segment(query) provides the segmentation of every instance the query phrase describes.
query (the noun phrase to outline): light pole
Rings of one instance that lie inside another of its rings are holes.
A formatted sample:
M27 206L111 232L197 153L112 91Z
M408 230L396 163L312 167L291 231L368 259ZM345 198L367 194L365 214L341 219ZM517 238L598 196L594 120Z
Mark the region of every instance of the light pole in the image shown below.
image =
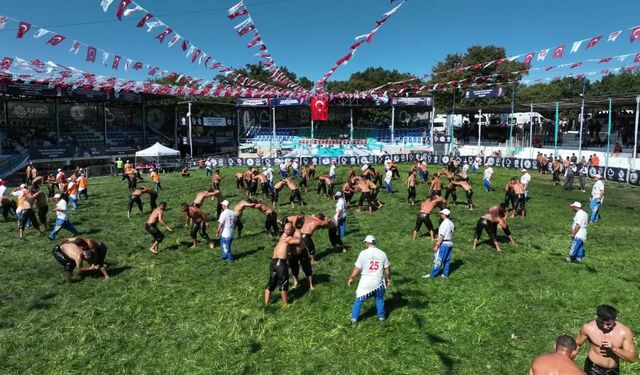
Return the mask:
M582 145L582 141L584 118L585 96L585 91L586 79L584 79L583 82L583 89L581 94L580 95L582 99L581 104L581 113L580 124L579 135L578 156L578 160L581 160Z
M192 102L180 102L177 104L188 104L188 111L187 115L188 119L188 132L189 138L190 152L190 156L193 157L193 153L192 134Z
M640 102L640 96L636 96L636 105L635 122L634 143L634 148L632 152L633 158L633 167L635 170L636 166L636 162L638 145L638 130L639 122L640 116L639 118Z

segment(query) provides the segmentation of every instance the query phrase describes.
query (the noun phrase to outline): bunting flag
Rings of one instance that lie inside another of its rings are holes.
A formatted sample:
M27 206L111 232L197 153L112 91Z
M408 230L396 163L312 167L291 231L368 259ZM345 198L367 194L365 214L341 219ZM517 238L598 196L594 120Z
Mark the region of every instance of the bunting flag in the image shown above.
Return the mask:
M179 39L181 39L180 35L177 34L176 33L170 41L169 40L168 47L171 47L179 41Z
M597 36L592 38L589 42L585 48L585 49L589 49L594 47L602 38L604 36L600 35L602 36Z
M573 64L569 67L572 69L577 67L582 66L583 63L582 62L578 62Z
M636 40L640 39L640 26L637 26L633 28L632 29L630 37L630 41L633 42Z
M81 46L81 43L77 40L73 42L72 46L69 51L69 53L71 53L75 55L77 55Z
M622 30L618 31L616 31L611 33L608 38L608 41L613 42L615 42L620 34L622 33Z
M578 52L578 51L580 48L580 47L584 41L585 40L581 40L573 42L572 47L570 51L571 54Z
M108 61L110 53L106 52L106 51L102 53L103 56L102 61L103 65L107 66L107 61Z
M8 20L8 17L6 16L0 16L0 31L4 30L5 27Z
M365 42L368 44L372 41L375 34L388 20L395 13L407 2L403 0L400 4L383 14L383 18L376 21L376 26L367 34L356 37L356 43L351 46L348 54L337 60L333 67L319 80L316 83L316 92L321 93L324 91L324 87L327 81L341 65L347 64L361 45Z
M4 70L8 70L11 66L13 62L13 59L9 57L5 57L1 60L0 64L0 68Z
M606 63L611 61L613 59L610 57L606 57L608 58L603 58L599 60L599 63Z
M43 28L39 28L33 35L33 38L36 39L38 39L47 34L51 32L50 31Z
M549 53L550 49L546 49L539 51L537 59L537 61L544 61L548 53Z
M113 2L115 0L102 0L101 2L101 6L104 12L107 12L108 9Z
M59 34L56 34L47 41L46 44L49 44L53 46L56 46L66 39L66 37Z
M119 64L122 56L116 55L112 63L112 69L114 70L118 70Z
M93 47L89 46L87 49L86 59L85 60L90 62L95 63L97 52L95 47Z
M141 28L154 16L150 13L146 13L144 17L137 23L136 27L139 28Z
M634 59L634 63L640 63L640 53L636 54L636 55Z
M562 58L564 52L565 46L566 45L561 45L557 47L556 47L554 51L553 56L554 59L558 58Z
M524 60L523 59L523 64L527 65L531 65L531 63L535 54L535 52L531 52L526 54Z
M120 0L116 11L116 16L119 21L123 21L122 20L124 13L124 12L127 7L132 1L133 0Z
M161 33L159 34L154 38L159 40L160 44L162 44L164 40L167 36L173 32L173 30L169 27L166 29Z
M31 26L31 24L21 21L20 21L17 32L17 37L18 39L23 38L24 35L30 30Z

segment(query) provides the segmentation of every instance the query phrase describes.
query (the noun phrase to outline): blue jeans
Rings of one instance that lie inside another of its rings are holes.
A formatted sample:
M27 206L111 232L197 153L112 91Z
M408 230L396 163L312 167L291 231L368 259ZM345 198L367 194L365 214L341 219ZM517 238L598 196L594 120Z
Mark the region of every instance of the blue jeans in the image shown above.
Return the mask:
M50 233L48 237L50 240L54 240L56 237L59 231L64 228L65 229L70 232L74 235L78 235L78 231L75 228L68 220L64 220L56 218L56 220L55 225L53 229Z
M287 175L287 171L280 171L281 177L282 180L286 179L288 174Z
M389 183L385 182L386 191L390 194L392 191L392 187L391 183Z
M77 202L77 195L75 196L70 195L69 198L69 202L74 210L77 210L78 207Z
M599 221L600 218L599 211L601 204L600 199L596 198L593 198L590 203L590 208L591 214L589 220L590 222L594 222Z
M474 165L473 167L472 165L472 173L476 174L478 172L478 168Z
M161 184L159 181L155 183L154 187L154 191L156 191L156 193L159 189L163 189L161 188Z
M338 220L339 234L341 238L344 238L346 230L346 217Z
M572 242L569 251L569 258L571 258L571 260L580 259L584 258L585 254L584 244L584 240L574 237L572 237Z
M234 260L233 256L231 252L232 237L221 237L220 239L220 243L222 250L221 259L224 260L230 261L230 262Z
M485 178L486 179L483 179L484 190L487 192L491 190L492 186L490 180Z
M451 261L453 246L452 244L442 243L437 251L434 255L434 260L432 269L430 273L431 277L435 277L439 274L441 267L443 271L441 275L448 277L449 273L450 261Z
M384 300L385 288L383 284L376 290L364 296L356 298L352 310L351 321L357 321L363 304L366 300L373 296L375 296L376 307L377 311L377 315L379 319L385 319L384 304Z
M420 177L423 182L427 182L427 177L425 172L421 171L420 172Z

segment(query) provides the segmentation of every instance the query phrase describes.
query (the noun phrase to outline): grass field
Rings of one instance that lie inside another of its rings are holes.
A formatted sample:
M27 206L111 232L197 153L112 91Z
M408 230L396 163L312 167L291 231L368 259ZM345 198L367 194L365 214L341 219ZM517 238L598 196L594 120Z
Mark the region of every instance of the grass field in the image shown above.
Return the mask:
M144 198L145 214L126 219L128 192L125 183L114 177L92 179L89 186L90 200L80 202L80 211L71 214L71 220L82 233L108 244L109 282L96 275L68 285L63 282L62 269L51 256L52 242L32 229L19 241L15 222L0 223L0 374L77 374L81 373L234 374L276 373L287 374L524 374L533 356L551 350L551 343L558 334L575 334L582 323L594 318L596 305L610 303L619 310L619 319L633 329L640 327L640 264L637 253L640 240L640 190L606 182L606 199L602 210L603 222L590 226L585 264L567 264L564 260L569 245L572 211L567 207L575 199L587 204L587 193L564 192L550 184L550 176L533 175L528 217L509 220L518 247L505 244L498 254L486 242L473 252L471 242L477 218L503 199L502 187L515 171L498 170L495 176L496 192L483 193L480 176L472 176L477 211L469 212L461 205L453 209L452 219L456 226L453 267L449 280L419 278L430 266L433 245L426 236L412 242L411 233L419 206L406 205L406 188L396 181L393 195L379 194L386 207L372 215L349 209L345 243L353 248L346 254L331 254L325 230L314 235L321 263L314 269L315 290L298 289L288 293L293 306L284 310L279 300L265 307L262 296L268 278L270 257L275 244L263 230L264 216L255 210L245 210L243 239L234 241L235 264L221 263L218 249L189 249L190 239L177 205L192 201L197 191L208 188L208 179L198 170L188 180L175 175L164 175L159 199L170 203L165 219L173 227L156 257L148 251L152 239L144 230L149 198ZM348 320L356 289L345 286L365 234L374 234L392 262L393 283L386 295L388 320L380 324L375 317L375 305L369 300L363 309L362 320L353 328ZM332 213L335 203L310 192L303 195L310 204L305 211ZM231 168L222 186L233 206L244 195L235 189ZM279 217L299 211L289 209L287 190L282 191ZM640 373L640 365L623 364L623 374ZM215 204L207 200L204 209L213 219ZM427 188L420 184L417 197L424 198ZM577 360L581 366L587 353L584 347ZM348 170L341 168L338 180L343 182ZM404 179L408 166L401 166Z

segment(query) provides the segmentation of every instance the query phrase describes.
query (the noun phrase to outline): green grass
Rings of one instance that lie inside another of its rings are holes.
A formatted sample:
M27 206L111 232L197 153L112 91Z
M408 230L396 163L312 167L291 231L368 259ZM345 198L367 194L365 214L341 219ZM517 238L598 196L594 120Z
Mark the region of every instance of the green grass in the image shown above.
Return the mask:
M587 204L587 193L565 192L550 185L550 176L533 175L528 218L509 220L518 247L505 244L500 255L485 242L474 252L470 247L476 220L490 206L504 199L501 189L514 171L498 170L495 176L497 192L483 193L480 176L472 176L478 210L470 212L458 205L451 215L456 227L453 261L455 270L448 281L420 279L432 261L432 244L426 236L412 242L411 233L418 207L405 204L406 190L396 181L394 195L379 194L387 206L372 215L349 210L346 243L354 248L346 254L329 254L326 231L317 232L314 239L322 256L320 265L315 268L316 291L290 291L291 307L284 310L279 300L266 308L262 302L274 243L263 230L264 217L255 210L244 211L245 238L234 241L233 250L239 260L230 266L219 261L219 249L189 249L189 235L178 209L179 202L191 202L196 192L208 188L208 181L200 170L188 179L165 174L160 199L170 202L166 220L174 226L155 257L148 250L152 238L143 230L149 203L145 197L145 218L136 213L129 221L126 217L128 194L125 184L112 177L90 179L90 201L80 201L80 210L70 218L80 231L108 244L109 282L95 276L70 284L63 284L62 270L49 253L54 244L30 229L24 241L19 240L15 223L0 223L0 374L136 373L181 374L252 374L256 373L315 374L401 373L406 374L523 374L534 356L549 350L557 334L576 333L582 323L594 318L596 305L609 302L620 310L620 320L633 328L640 327L640 264L638 256L640 191L608 182L602 223L590 226L585 265L565 264L572 214L567 205L577 199ZM352 328L348 322L356 288L345 286L365 234L374 234L393 265L393 284L386 294L388 321L378 323L372 300L363 307L364 319ZM310 204L306 211L332 213L335 204L310 192L304 195ZM233 204L243 197L235 188L231 169L225 171L224 189ZM640 365L623 364L623 373L639 372ZM284 205L278 208L279 217L297 212ZM205 202L205 212L215 215L214 202ZM426 196L425 185L418 186L418 197ZM577 359L581 365L587 352L584 348ZM287 201L288 192L285 188L280 203ZM344 179L346 167L338 175Z

